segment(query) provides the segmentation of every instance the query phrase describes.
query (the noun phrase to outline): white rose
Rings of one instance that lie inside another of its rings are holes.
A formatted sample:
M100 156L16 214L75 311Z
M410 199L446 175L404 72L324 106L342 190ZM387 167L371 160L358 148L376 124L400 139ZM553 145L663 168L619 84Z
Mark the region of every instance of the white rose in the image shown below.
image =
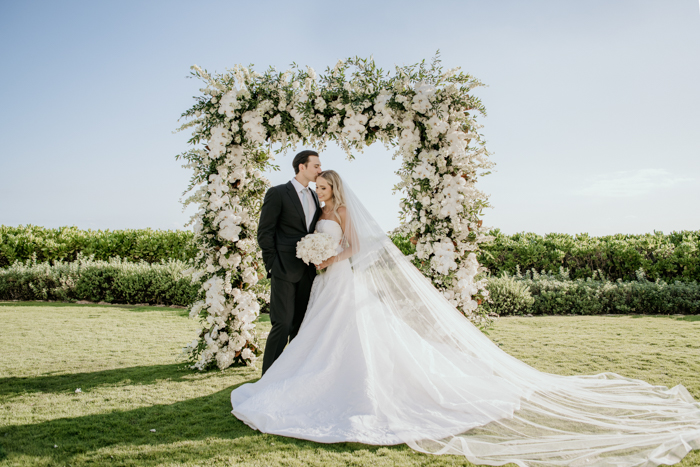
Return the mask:
M279 126L281 123L281 114L277 114L276 116L271 119L270 119L268 123L272 126Z
M251 267L247 267L244 271L242 275L243 282L253 285L257 284L258 280L258 278L257 273L255 269Z
M217 125L211 129L211 137L208 144L210 150L209 157L216 159L226 153L226 146L231 142L231 133L226 128L221 125Z
M225 114L227 117L232 118L235 116L235 111L239 109L241 106L237 99L237 91L233 89L227 92L221 99L220 104L218 111L219 114Z

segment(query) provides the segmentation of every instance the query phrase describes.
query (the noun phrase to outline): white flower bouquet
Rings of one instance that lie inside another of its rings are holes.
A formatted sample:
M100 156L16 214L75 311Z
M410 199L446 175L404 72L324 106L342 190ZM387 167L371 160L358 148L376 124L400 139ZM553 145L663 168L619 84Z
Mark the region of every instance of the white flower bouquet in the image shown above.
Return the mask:
M296 252L296 256L304 261L307 265L310 263L317 265L337 254L336 247L337 246L332 236L326 233L314 233L305 236L297 243Z

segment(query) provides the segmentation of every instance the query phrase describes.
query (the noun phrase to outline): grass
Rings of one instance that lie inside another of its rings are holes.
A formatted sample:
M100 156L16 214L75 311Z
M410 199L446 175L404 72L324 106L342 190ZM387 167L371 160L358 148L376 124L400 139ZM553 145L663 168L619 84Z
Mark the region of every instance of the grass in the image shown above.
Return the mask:
M230 414L230 389L259 377L259 371L245 367L204 373L191 372L178 358L181 347L193 338L198 326L181 310L168 308L79 305L36 303L0 303L0 462L0 466L109 465L121 466L190 465L302 466L309 465L435 466L472 465L460 457L420 455L405 446L381 447L349 443L327 445L262 434L249 428ZM700 400L700 321L695 317L565 317L501 318L489 335L505 350L541 370L562 374L613 372L669 386L682 383ZM679 466L700 466L700 451L691 452ZM269 329L269 320L263 318L260 328Z

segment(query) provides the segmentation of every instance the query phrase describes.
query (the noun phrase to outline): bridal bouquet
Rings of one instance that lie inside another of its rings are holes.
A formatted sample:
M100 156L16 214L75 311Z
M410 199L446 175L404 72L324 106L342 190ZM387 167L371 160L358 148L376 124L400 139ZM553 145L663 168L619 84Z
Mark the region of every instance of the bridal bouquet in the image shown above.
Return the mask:
M296 252L296 256L304 261L307 265L310 263L317 265L328 259L336 254L336 243L331 235L324 233L314 233L305 236L297 243Z

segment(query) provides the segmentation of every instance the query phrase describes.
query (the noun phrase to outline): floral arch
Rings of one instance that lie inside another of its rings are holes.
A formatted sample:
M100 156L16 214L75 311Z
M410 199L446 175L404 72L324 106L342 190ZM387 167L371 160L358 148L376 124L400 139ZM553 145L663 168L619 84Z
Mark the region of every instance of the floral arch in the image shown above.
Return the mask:
M195 147L179 156L193 172L185 204L198 203L200 210L192 219L199 252L192 270L194 280L204 279L202 299L191 307L190 316L201 320L203 327L198 336L183 349L196 369L226 368L235 363L254 364L261 351L254 323L262 303L269 300L269 289L258 281L264 276L264 267L256 239L257 223L263 197L270 184L263 176L265 169L276 168L271 145L276 146L275 155L301 145L322 151L329 141L335 141L350 157L372 143L381 142L403 161L398 173L402 181L394 188L404 195L400 205L402 225L396 230L417 246L412 261L456 307L477 325L488 319L478 304L487 299L486 279L476 280L480 269L475 255L479 243L486 240L479 218L488 198L474 187L477 177L492 167L475 117L486 112L479 99L468 92L482 83L456 68L444 72L437 57L431 62L396 68L393 74L378 68L372 59L353 58L340 61L320 77L312 68L302 69L295 65L283 73L271 68L261 74L239 64L223 74L212 74L194 65L191 74L207 83L194 106L181 115L190 120L178 130L193 129L189 143Z

